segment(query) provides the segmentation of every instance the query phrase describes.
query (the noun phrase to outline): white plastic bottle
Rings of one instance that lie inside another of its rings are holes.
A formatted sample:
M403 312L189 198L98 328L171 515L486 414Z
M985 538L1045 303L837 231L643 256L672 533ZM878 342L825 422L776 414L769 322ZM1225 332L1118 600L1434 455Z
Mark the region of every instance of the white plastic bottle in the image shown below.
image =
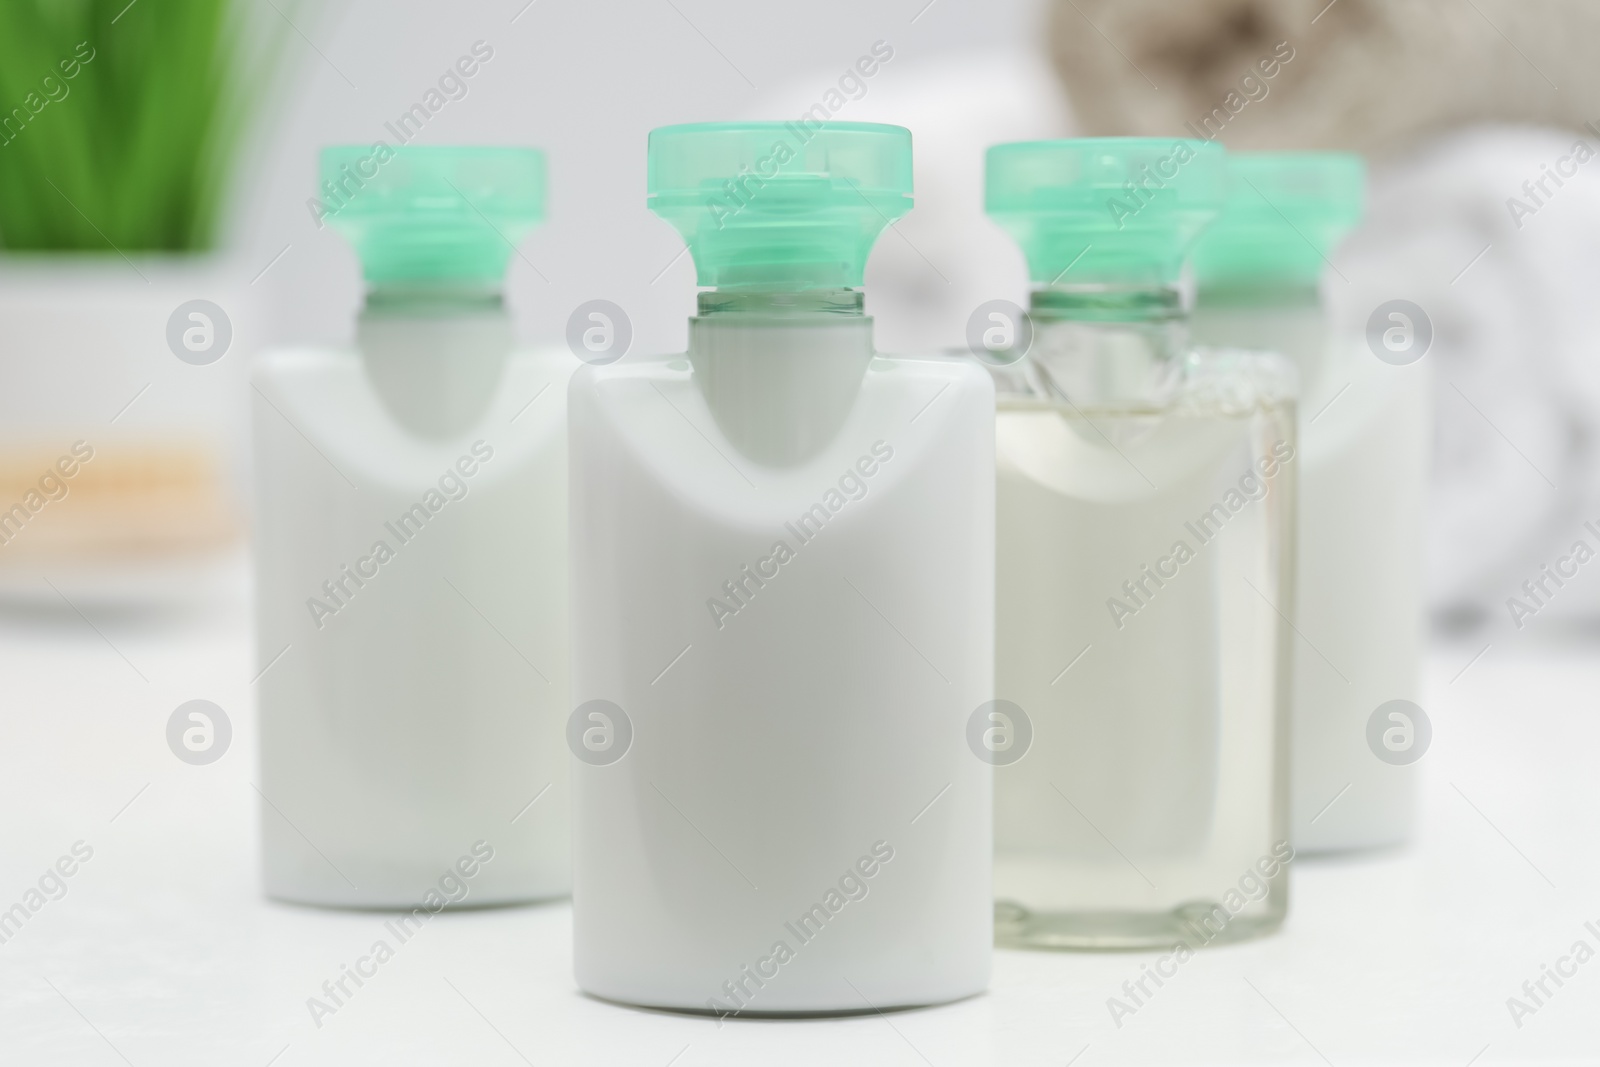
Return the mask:
M432 890L460 906L563 896L570 888L570 824L564 727L567 699L565 385L577 361L569 353L516 351L500 288L512 247L543 216L543 156L530 148L402 149L381 157L359 148L338 148L322 156L330 221L356 244L370 286L354 350L288 350L262 358L255 371L256 532L262 819L265 891L278 899L333 906L416 907Z
M1361 217L1365 174L1359 156L1309 152L1230 155L1233 191L1221 217L1202 237L1193 258L1196 288L1193 334L1203 343L1271 349L1292 358L1300 372L1300 480L1292 698L1291 829L1294 846L1301 851L1330 851L1398 844L1409 837L1414 820L1417 765L1408 752L1383 746L1396 707L1409 725L1408 744L1416 745L1416 713L1389 702L1417 700L1423 627L1422 549L1431 417L1425 364L1394 365L1376 357L1361 337L1331 335L1318 292L1330 253ZM1382 722L1375 736L1369 725L1376 714Z
M965 720L991 694L993 662L993 387L980 367L952 359L877 356L859 288L864 260L880 229L910 207L910 133L892 125L763 123L658 128L650 139L650 206L685 234L703 287L686 355L584 368L572 379L573 717L575 835L575 969L580 986L598 997L648 1006L726 1013L850 1012L948 1001L984 990L990 972L990 770L964 744Z

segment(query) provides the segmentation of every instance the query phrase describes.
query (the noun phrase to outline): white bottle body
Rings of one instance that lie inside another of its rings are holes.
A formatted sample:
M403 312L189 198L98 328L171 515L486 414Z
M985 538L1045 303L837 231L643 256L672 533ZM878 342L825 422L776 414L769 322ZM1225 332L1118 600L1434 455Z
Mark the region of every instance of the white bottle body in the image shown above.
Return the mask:
M570 886L570 823L563 725L567 708L565 383L577 361L564 352L495 354L478 381L457 389L447 364L436 365L436 381L376 378L357 352L298 350L265 356L255 369L256 536L262 815L265 890L275 898L330 906L413 907L454 868L457 905L493 904L565 895ZM465 877L457 864L484 841L494 856ZM412 350L439 336L424 326L410 332ZM453 354L410 351L425 361Z
M1298 303L1198 303L1192 321L1197 341L1274 349L1293 359L1301 374L1299 491L1295 624L1292 691L1291 834L1296 850L1310 852L1380 847L1406 841L1414 823L1417 764L1394 765L1378 758L1368 744L1368 719L1387 700L1417 700L1424 623L1422 560L1431 420L1427 371L1424 365L1392 366L1376 358L1357 337L1334 337L1309 293Z
M572 381L573 702L613 701L632 721L631 749L609 766L575 761L574 960L579 985L604 999L668 1008L753 1013L857 1011L949 1001L986 988L992 939L990 769L965 746L965 720L993 691L993 387L979 368L949 359L825 358L826 353L750 351L718 367L681 358L581 370Z

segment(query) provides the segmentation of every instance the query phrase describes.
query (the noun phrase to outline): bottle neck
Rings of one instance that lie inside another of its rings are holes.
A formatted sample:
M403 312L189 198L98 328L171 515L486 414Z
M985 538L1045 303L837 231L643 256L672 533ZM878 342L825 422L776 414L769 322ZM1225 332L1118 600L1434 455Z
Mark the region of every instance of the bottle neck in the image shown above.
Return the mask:
M428 283L406 282L386 282L373 284L367 293L362 313L369 314L421 317L441 317L482 315L487 312L504 312L503 288L497 284L440 282Z
M1271 282L1247 285L1209 285L1198 289L1192 323L1193 335L1197 343L1210 346L1272 351L1282 354L1295 364L1305 388L1310 388L1317 380L1326 356L1328 325L1316 281L1275 284Z
M698 294L698 317L727 321L726 317L752 316L769 319L808 319L812 317L826 317L830 319L864 319L864 293L857 289L817 289L789 290L725 288L704 290Z
M1129 288L1076 286L1039 288L1032 295L1029 314L1035 331L1027 369L1035 380L1029 384L1036 394L1078 404L1136 405L1162 402L1176 386L1188 344L1188 321L1176 286Z
M1196 307L1285 308L1320 306L1320 284L1317 278L1293 278L1284 280L1265 278L1245 281L1215 281L1198 285L1196 289Z
M368 294L357 324L357 342L370 384L397 423L423 438L438 439L464 434L479 421L493 401L513 345L512 326L499 287L476 285L375 285Z
M690 320L689 357L697 384L722 433L747 458L776 467L800 462L825 448L843 424L855 402L873 352L872 319L864 314L863 293L853 289L781 290L720 289L699 293L699 314Z

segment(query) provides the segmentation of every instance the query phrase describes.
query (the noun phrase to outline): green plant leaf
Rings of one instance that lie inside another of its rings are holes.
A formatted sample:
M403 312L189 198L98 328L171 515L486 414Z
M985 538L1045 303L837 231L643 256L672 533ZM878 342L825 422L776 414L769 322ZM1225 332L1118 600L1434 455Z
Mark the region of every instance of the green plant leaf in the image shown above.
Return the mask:
M238 0L0 0L0 247L13 250L180 252L209 250L218 238L220 215L247 137L271 88L283 54L287 20ZM298 4L280 4L291 19Z

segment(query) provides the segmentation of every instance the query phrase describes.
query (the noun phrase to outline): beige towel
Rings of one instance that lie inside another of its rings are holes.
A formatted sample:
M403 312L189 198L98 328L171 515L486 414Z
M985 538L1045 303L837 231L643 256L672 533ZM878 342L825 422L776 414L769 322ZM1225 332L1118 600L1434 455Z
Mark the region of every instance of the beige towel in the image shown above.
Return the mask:
M1101 135L1177 135L1193 128L1234 148L1344 148L1382 155L1423 135L1471 122L1505 121L1575 128L1600 115L1600 67L1588 53L1600 36L1600 3L1589 0L1105 0L1055 0L1051 15L1051 48L1070 101L1086 132ZM1293 54L1268 78L1275 55Z

